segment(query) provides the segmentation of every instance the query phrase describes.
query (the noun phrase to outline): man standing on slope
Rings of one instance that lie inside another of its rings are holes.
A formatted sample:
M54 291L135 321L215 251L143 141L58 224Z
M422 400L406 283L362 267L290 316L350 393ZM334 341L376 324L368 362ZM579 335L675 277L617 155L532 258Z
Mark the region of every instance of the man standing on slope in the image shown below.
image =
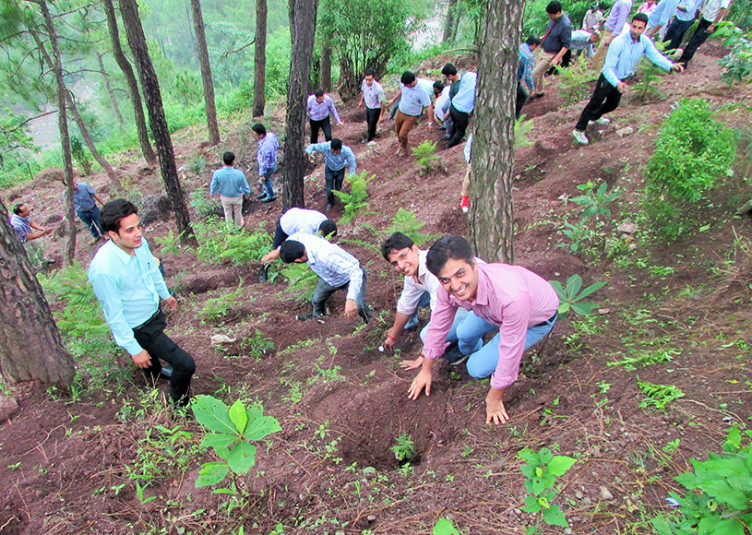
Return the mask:
M279 145L277 138L272 132L266 130L265 125L258 123L251 127L258 139L257 159L259 170L259 181L263 184L264 193L258 196L259 200L263 203L267 203L276 200L276 196L271 178L277 167L277 152Z
M332 140L330 116L333 117L337 125L343 125L331 98L321 90L318 90L307 98L307 111L311 133L310 142L317 143L319 130L323 130L326 142Z
M365 104L366 109L367 131L367 136L365 142L371 142L375 137L379 119L385 112L385 106L386 98L383 88L379 82L375 81L375 71L372 69L367 69L364 74L364 79L361 85L362 95L358 106Z
M543 87L543 78L547 71L561 63L564 56L570 48L571 32L571 22L568 16L562 12L562 4L558 1L552 1L546 6L546 11L549 21L546 32L541 39L538 58L533 71L534 82L537 92L533 97L538 98L544 96Z
M235 156L232 152L228 151L223 154L224 167L216 170L213 174L210 185L210 195L219 194L224 213L227 228L230 229L233 224L237 227L243 227L242 207L243 199L243 195L250 195L250 188L244 173L233 166L234 162Z
M644 34L649 16L639 12L632 20L630 31L624 33L612 41L608 51L602 72L596 84L595 89L590 101L585 107L573 132L573 136L578 143L585 145L589 143L585 130L590 122L601 124L607 124L609 119L602 116L617 108L623 93L629 88L624 80L632 75L639 59L644 55L653 63L667 71L683 71L683 66L678 63L673 63L659 52L651 40Z
M453 127L452 137L448 140L446 148L450 148L460 143L463 139L468 127L470 114L474 109L476 85L477 85L477 73L470 71L458 71L456 67L451 63L447 63L442 69L442 73L451 82L449 115L451 116Z

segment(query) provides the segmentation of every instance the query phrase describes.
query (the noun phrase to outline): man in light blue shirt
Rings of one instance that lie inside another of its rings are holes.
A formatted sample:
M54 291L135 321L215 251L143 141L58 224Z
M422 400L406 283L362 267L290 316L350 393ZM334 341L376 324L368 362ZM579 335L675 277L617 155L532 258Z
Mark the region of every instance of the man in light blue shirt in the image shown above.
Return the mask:
M298 232L290 236L280 247L280 259L286 263L308 263L309 267L320 277L312 298L313 314L297 315L298 320L305 321L326 315L326 301L336 291L340 289L346 290L345 315L350 322L359 315L366 324L370 321L370 312L365 300L366 274L358 260L338 246L316 235Z
M611 9L603 27L604 28L603 35L595 54L591 59L591 68L596 70L601 68L605 59L606 54L611 41L623 33L623 29L627 21L632 8L633 0L616 0Z
M210 185L210 194L213 195L219 193L221 202L223 209L227 228L230 229L233 224L238 227L243 227L242 207L243 195L250 195L250 188L244 173L233 167L235 156L232 152L228 151L223 154L224 167L214 171Z
M101 305L106 320L118 345L129 353L136 366L142 369L148 379L155 380L161 376L160 358L173 366L170 381L170 395L172 403L177 406L183 406L188 403L191 378L195 370L194 359L163 332L167 321L160 307L160 299L173 311L177 309L177 300L170 293L159 270L158 263L150 251L147 241L143 237L136 207L127 200L117 199L103 205L100 219L103 229L111 239L97 251L89 267L88 278Z
M469 117L474 109L477 74L471 71L458 71L456 67L450 63L446 63L442 69L442 73L451 82L450 97L451 102L449 110L453 125L453 133L447 144L448 149L460 143L464 138L469 122Z
M661 28L666 27L676 11L679 0L661 0L649 14L647 35L653 38L660 32Z
M327 201L326 211L328 212L334 205L336 198L332 191L341 191L345 173L345 167L349 167L349 176L354 175L358 166L353 152L348 146L344 146L340 138L335 138L330 142L314 144L310 144L305 150L310 159L314 151L324 154L325 160L325 177Z
M659 52L649 38L643 34L647 26L648 16L643 13L639 13L633 17L629 33L625 32L611 42L606 56L606 60L590 101L583 111L573 133L574 138L578 143L586 145L589 141L585 134L585 130L590 122L601 124L607 124L609 120L602 116L617 108L623 93L629 88L624 80L632 75L637 63L643 55L656 65L668 71L675 70L680 72L684 69L679 63L673 63Z
M686 32L692 25L697 15L698 10L703 4L703 0L683 0L676 8L673 21L669 25L664 38L664 42L668 43L666 50L674 50L679 48Z
M401 77L401 85L399 106L395 119L395 133L398 139L400 145L396 152L397 157L401 154L408 155L408 139L409 133L416 124L418 119L421 115L424 107L428 108L428 123L429 127L432 125L433 107L428 90L419 82L411 71L405 71Z

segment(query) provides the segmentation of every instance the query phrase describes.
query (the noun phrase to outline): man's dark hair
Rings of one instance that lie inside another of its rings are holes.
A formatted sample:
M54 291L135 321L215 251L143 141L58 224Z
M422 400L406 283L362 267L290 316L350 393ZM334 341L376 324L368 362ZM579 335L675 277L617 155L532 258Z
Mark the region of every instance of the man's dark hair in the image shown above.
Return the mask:
M342 145L342 140L338 138L333 138L330 145L331 150L341 150L343 143Z
M223 161L226 166L230 166L233 164L235 157L234 153L230 151L226 151L223 155Z
M534 35L530 35L526 40L526 44L530 46L537 46L541 44L541 39L538 37Z
M320 89L318 89L314 92L314 96L317 98L324 96L324 91Z
M374 78L376 77L376 73L374 69L370 68L369 68L364 71L364 76L373 76Z
M24 203L18 203L13 206L12 210L14 214L19 215L21 212L24 205Z
M413 240L406 235L400 232L394 232L382 245L382 254L385 260L389 260L388 256L393 252L412 247L414 244Z
M469 265L474 265L475 261L475 256L472 247L464 238L451 234L443 237L433 244L429 250L426 257L426 264L429 271L437 277L449 259L462 260L466 261Z
M333 237L337 235L337 226L335 222L329 219L325 219L319 226L319 230L322 236L326 237L331 236Z
M454 64L450 63L446 63L442 69L441 74L445 76L456 75L458 71Z
M412 83L416 78L414 73L410 71L405 71L402 75L400 80L402 84L407 86L408 85Z
M647 14L643 13L638 13L632 18L632 22L637 21L641 21L645 23L647 26L649 18Z
M133 214L137 214L138 210L134 204L127 200L120 198L112 201L108 202L101 208L100 219L102 229L106 232L112 231L118 233L120 228L120 220Z
M260 123L257 123L252 126L252 130L257 134L266 135L267 130L266 129L264 125Z
M297 241L288 239L281 244L280 249L280 259L286 263L291 263L305 255L305 248L302 243Z
M562 6L561 2L554 0L549 3L546 8L546 12L549 14L556 14L562 12Z
M439 80L436 80L433 85L434 92L436 93L440 93L444 90L444 85L443 81Z

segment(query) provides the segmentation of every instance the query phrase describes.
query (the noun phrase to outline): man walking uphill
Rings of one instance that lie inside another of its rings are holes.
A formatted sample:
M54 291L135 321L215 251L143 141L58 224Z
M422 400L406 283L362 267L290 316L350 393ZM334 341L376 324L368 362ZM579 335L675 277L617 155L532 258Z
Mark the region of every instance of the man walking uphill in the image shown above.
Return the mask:
M224 213L227 228L229 229L233 223L236 227L243 227L242 209L243 195L250 195L250 188L244 173L233 167L235 156L232 152L227 151L223 155L224 167L215 171L213 174L210 186L210 195L219 194Z
M309 145L304 151L311 157L314 151L324 154L325 160L325 175L327 202L326 211L328 212L334 204L336 198L332 191L341 191L345 173L345 168L349 166L349 176L355 175L357 164L353 151L347 146L343 145L341 139L335 138L330 142Z
M470 113L474 110L476 83L477 85L477 74L471 71L458 71L456 67L450 63L446 63L442 70L442 74L452 83L449 94L451 103L449 110L453 125L453 133L447 144L448 149L458 144L463 140L468 126Z
M103 229L110 238L97 252L89 267L88 278L101 305L106 319L117 345L126 350L137 367L142 369L147 377L154 380L160 377L161 369L160 358L173 366L170 381L170 396L173 406L183 406L188 403L191 378L195 370L194 359L163 332L167 321L160 307L160 299L173 311L177 309L178 303L168 290L147 242L143 237L136 207L127 200L117 199L104 205L100 218Z

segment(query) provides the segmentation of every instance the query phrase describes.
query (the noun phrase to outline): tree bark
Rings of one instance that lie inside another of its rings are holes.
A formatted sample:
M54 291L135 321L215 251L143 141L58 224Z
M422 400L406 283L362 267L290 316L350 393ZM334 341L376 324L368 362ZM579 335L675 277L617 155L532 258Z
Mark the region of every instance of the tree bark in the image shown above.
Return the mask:
M23 246L18 238L16 231L10 226L6 207L0 199L0 276L0 308L3 312L0 327L0 373L4 378L16 381L38 380L46 384L52 384L66 388L71 385L75 374L74 360L65 349L42 289L34 274Z
M258 117L263 116L265 107L265 80L266 58L267 21L268 15L267 0L256 0L256 33L254 39L254 91L253 116Z
M121 111L115 94L111 84L109 74L106 72L103 59L103 54L96 54L103 79L104 85L109 97L113 111L117 119L121 135L125 135L125 126Z
M514 158L514 138L516 78L520 39L525 2L514 0L487 0L481 41L472 151L472 177L470 223L471 236L477 255L489 262L500 261L510 263L514 261L513 241L514 227L512 185Z
M36 42L40 52L46 59L53 73L56 85L56 89L58 116L58 122L63 160L64 177L68 192L67 213L67 218L69 225L68 239L64 257L66 265L72 264L75 256L76 237L75 226L75 213L73 205L73 171L66 105L67 90L64 84L61 56L56 33L51 15L48 8L46 0L38 0L38 4L43 16L47 33L52 49L52 57L48 55L41 41L35 32L31 33Z
M283 179L284 200L283 211L294 206L304 207L304 187L303 180L306 162L304 150L306 112L305 112L306 98L309 92L309 80L314 42L318 0L289 0L289 12L292 48L287 101L287 113L286 118L287 134L284 151L284 159L285 165Z
M457 0L449 0L443 33L442 41L446 43L447 42L453 42L453 36L455 13L456 8L457 4Z
M183 192L177 173L172 142L163 108L159 83L149 55L148 48L139 16L136 0L120 0L120 7L128 42L134 57L144 93L152 132L155 142L163 180L165 184L168 197L172 203L181 243L186 245L198 246L191 224Z
M113 5L112 0L103 0L114 57L125 77L128 87L134 111L134 117L137 129L137 133L142 154L144 158L149 165L153 165L157 159L150 142L138 84L134 73L130 63L124 53L120 44L120 40L117 22Z
M200 0L190 0L194 26L197 42L198 54L202 76L209 140L212 145L216 145L220 143L214 92L210 62L201 7Z
M330 42L325 38L322 44L319 73L320 79L319 88L326 92L330 92L332 89L332 76L331 72L332 62L332 48Z

